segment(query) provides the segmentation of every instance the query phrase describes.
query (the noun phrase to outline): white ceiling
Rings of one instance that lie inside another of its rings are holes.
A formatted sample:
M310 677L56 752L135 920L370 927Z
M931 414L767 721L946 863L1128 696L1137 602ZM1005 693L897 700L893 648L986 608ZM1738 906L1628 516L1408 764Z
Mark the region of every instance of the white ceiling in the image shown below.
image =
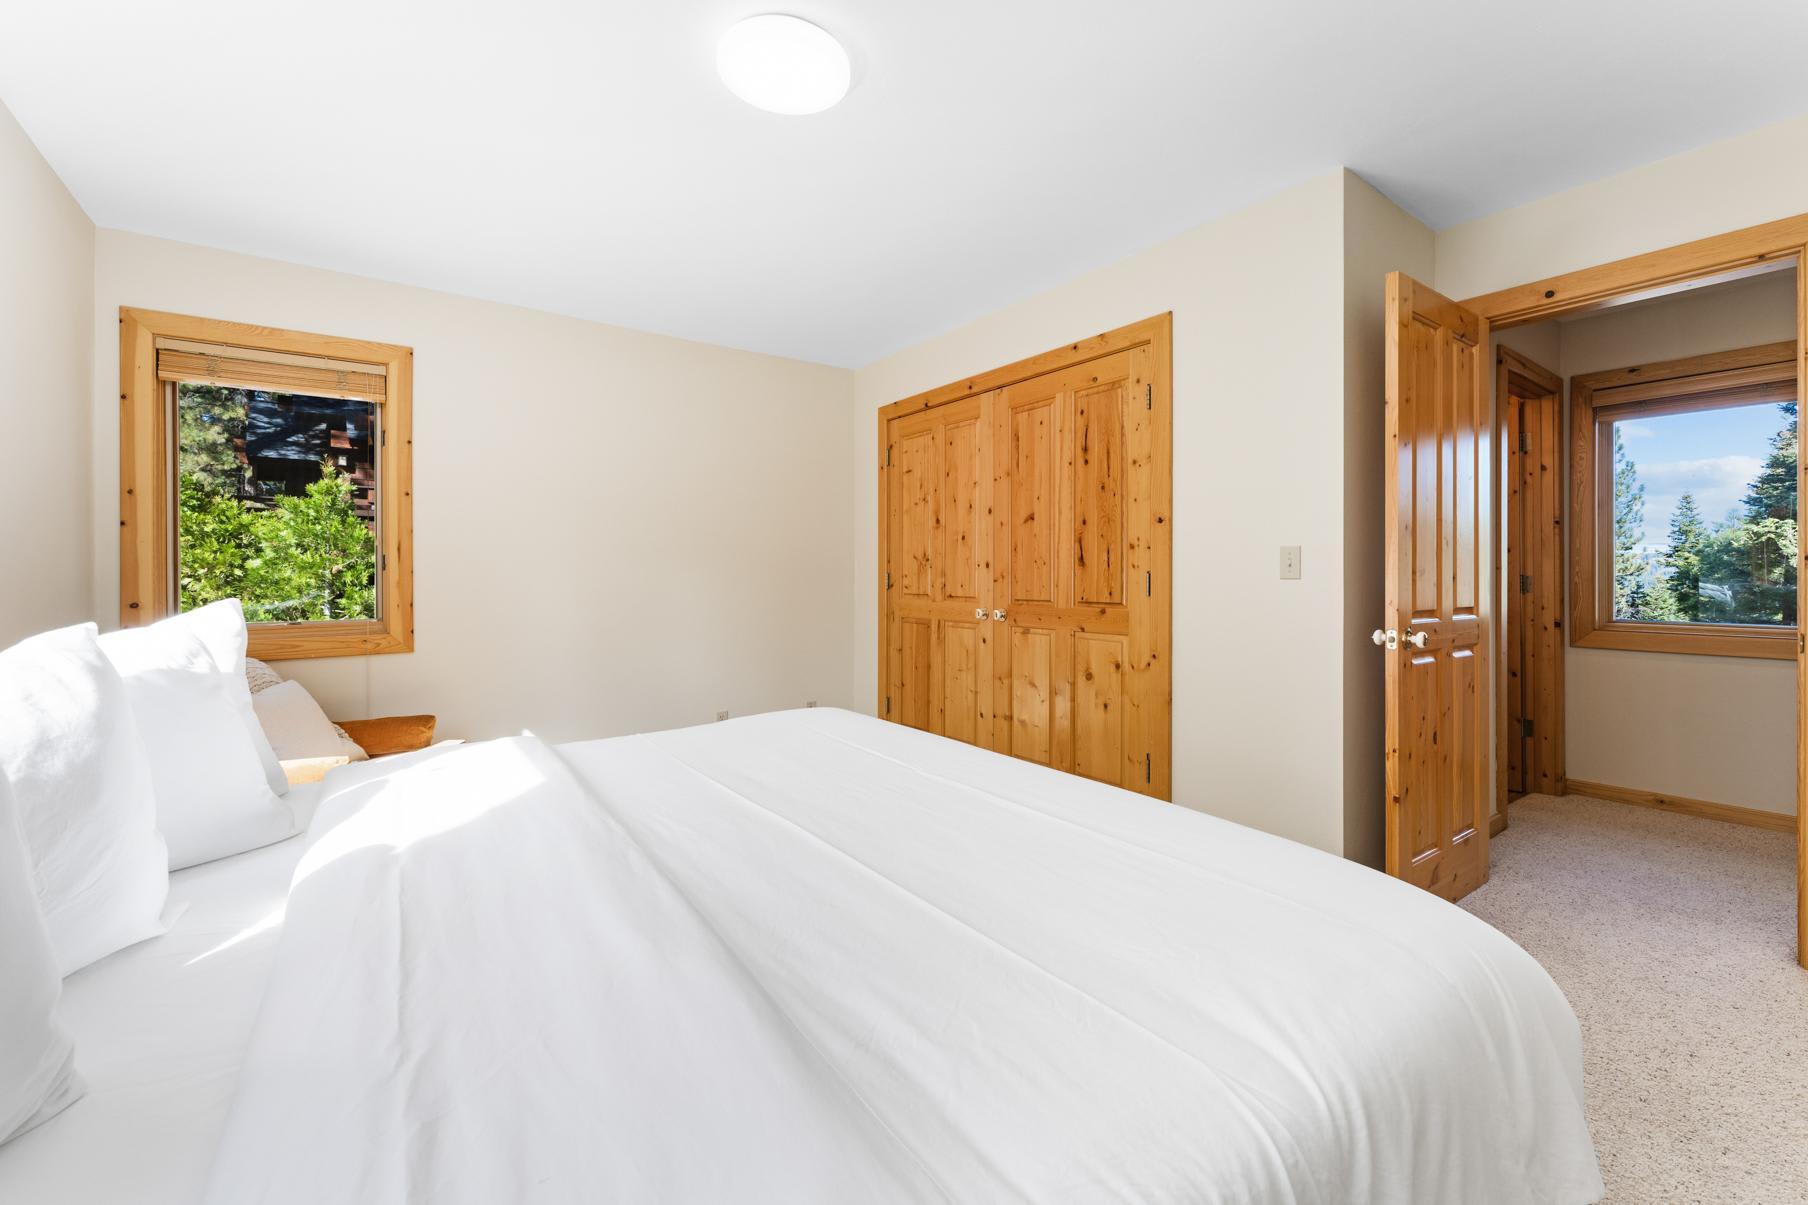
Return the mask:
M855 86L839 108L808 119L765 115L732 98L713 73L718 34L766 0L517 0L513 3L205 0L0 0L0 94L97 223L734 346L854 367L1311 177L1347 165L1437 228L1808 110L1808 6L1797 0L1521 0L1516 5L1330 0L1221 3L1156 0L774 0L836 33L854 56Z

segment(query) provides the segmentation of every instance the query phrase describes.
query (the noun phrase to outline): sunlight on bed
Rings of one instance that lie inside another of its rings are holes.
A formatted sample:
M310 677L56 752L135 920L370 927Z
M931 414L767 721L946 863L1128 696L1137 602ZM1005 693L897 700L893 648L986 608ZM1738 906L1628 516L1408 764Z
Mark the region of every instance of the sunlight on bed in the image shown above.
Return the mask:
M297 868L291 889L337 860L369 848L400 852L421 841L451 831L507 807L545 783L546 778L513 740L466 747L458 758L418 765L409 773L364 784L341 796L330 795L321 803L323 819L331 812L345 812L346 816L319 834Z
M255 922L219 944L182 964L184 968L191 967L217 954L221 953L272 929L279 927L285 918L286 905L279 905Z

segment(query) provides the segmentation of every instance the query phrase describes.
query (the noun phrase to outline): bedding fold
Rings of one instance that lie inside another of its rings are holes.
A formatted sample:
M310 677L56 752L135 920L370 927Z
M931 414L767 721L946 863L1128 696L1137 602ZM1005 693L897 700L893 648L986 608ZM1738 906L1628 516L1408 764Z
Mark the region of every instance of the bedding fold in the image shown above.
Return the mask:
M1301 1205L1567 1205L1599 1199L1601 1183L1582 1113L1579 1029L1563 997L1537 963L1484 923L1413 888L1330 856L1237 825L854 714L821 709L551 748L529 737L471 746L333 799L316 820L290 898L287 925L208 1199L217 1204L360 1201L1225 1202Z
M467 747L332 800L316 820L291 892L281 945L206 1199L219 1205L346 1202L932 1201L946 1196L768 1001L721 942L539 740L525 737Z

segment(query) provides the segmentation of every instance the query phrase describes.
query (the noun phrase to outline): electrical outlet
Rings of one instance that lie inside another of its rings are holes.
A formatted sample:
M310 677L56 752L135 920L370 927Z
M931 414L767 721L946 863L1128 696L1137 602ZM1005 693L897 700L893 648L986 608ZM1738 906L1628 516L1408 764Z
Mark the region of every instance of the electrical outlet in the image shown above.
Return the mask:
M806 700L804 706L807 708L815 708L817 704L816 700Z
M1279 577L1283 580L1298 580L1301 576L1301 546L1295 545L1288 545L1280 547L1280 568Z
M730 718L730 712L726 710L721 710L716 713L716 718L718 722L725 721Z

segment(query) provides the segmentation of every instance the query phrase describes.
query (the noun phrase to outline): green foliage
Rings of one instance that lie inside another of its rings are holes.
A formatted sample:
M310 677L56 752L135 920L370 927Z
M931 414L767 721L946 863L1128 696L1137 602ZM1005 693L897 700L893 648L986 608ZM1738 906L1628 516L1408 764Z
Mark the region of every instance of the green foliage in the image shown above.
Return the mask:
M299 496L282 496L268 509L254 509L218 487L218 475L184 468L179 479L178 522L181 609L188 610L228 596L240 598L248 621L293 621L375 617L375 539L371 526L356 513L352 482L328 460L321 463L321 475Z
M299 495L270 496L271 487L255 490L243 452L253 396L280 402L281 395L254 394L251 390L184 383L177 395L179 602L184 611L227 597L241 598L247 620L284 622L375 617L376 553L372 527L357 514L353 483L329 460L321 461L320 476Z
M238 456L237 445L245 436L249 406L249 391L185 383L180 387L177 408L178 477L193 477L197 487L218 495L233 496L245 486L246 471Z
M284 621L375 617L375 542L371 528L355 511L352 482L328 461L322 461L320 478L307 487L304 495L278 497L275 509L262 513L262 551L251 597L244 597L247 620Z
M1790 402L1779 407L1788 420L1773 438L1766 460L1744 499L1745 512L1735 545L1743 554L1748 583L1744 608L1765 618L1754 621L1793 624L1796 618L1797 512L1797 463L1798 423L1796 403Z
M1649 587L1647 566L1636 548L1643 528L1646 488L1639 478L1636 464L1628 455L1621 432L1616 425L1613 436L1614 482L1613 537L1614 613L1617 619L1650 619L1652 592Z
M179 598L182 610L189 610L223 598L247 596L248 579L256 564L261 545L254 512L246 510L236 497L226 495L203 474L184 469L178 479Z
M1644 488L1616 430L1614 449L1614 592L1616 617L1639 620L1788 626L1796 622L1796 587L1799 550L1797 504L1798 417L1795 402L1778 407L1787 421L1772 439L1769 453L1743 500L1743 509L1717 525L1707 522L1691 494L1681 496L1671 521L1668 546L1651 566L1635 550L1643 522Z

